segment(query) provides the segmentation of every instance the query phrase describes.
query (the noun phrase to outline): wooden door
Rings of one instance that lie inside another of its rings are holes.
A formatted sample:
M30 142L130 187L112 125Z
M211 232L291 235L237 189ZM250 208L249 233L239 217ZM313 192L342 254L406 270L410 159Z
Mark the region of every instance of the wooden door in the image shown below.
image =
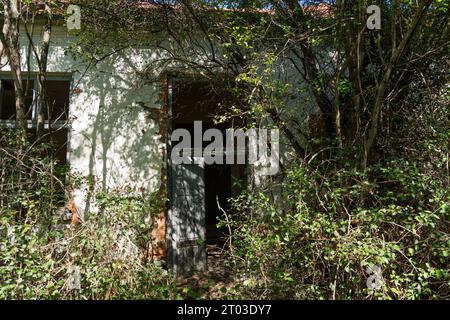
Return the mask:
M184 274L196 271L202 271L206 270L205 221L205 192L204 169L204 162L202 158L192 158L193 164L172 164L170 169L171 177L171 197L168 220L168 261L173 271L177 274Z

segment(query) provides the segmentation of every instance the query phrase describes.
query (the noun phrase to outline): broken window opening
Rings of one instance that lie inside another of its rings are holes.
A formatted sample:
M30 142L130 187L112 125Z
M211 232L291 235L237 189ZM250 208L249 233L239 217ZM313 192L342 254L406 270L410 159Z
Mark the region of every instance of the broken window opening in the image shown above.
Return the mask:
M46 108L45 113L44 129L40 138L40 142L48 146L43 152L42 156L51 158L55 163L55 174L61 181L65 181L67 188L68 178L68 151L69 129L69 109L72 79L70 75L54 75L48 74L45 83ZM7 74L0 74L0 128L6 128L14 130L16 126L16 107L14 82L9 73ZM26 93L25 98L25 102L27 122L27 137L30 142L35 142L37 138L36 134L38 111L38 83L37 74L33 73L23 80L24 89ZM59 196L61 207L65 206L67 200L65 190L61 190L61 194Z
M71 80L70 76L56 77L49 75L44 83L46 90L46 106L44 127L47 129L68 128L70 96L71 88ZM2 76L0 79L0 125L3 127L14 128L16 112L14 83L10 76ZM28 128L31 129L37 127L38 107L38 79L34 80L24 80L23 82L26 93L26 97L25 102Z

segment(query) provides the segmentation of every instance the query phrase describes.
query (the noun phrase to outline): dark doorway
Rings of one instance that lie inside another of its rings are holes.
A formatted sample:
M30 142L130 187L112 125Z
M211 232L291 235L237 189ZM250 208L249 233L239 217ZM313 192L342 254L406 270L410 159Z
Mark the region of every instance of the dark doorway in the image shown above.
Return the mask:
M207 244L212 244L223 245L226 237L226 229L224 228L219 229L217 226L219 219L223 214L222 209L226 212L230 212L230 209L228 199L232 197L231 169L231 165L221 164L205 165L205 187L206 231L207 239L206 237Z
M230 123L222 123L218 124L214 123L214 117L220 112L220 106L225 98L216 92L218 91L209 82L197 81L187 81L180 79L173 82L172 89L172 100L171 111L172 115L171 124L172 130L181 128L190 131L192 139L194 136L194 121L202 121L202 131L212 128L218 129L223 132L230 127ZM224 211L229 214L231 210L228 199L233 196L239 193L240 189L235 182L244 180L245 174L245 165L225 164L211 164L204 166L204 177L205 191L203 203L205 210L206 244L219 246L223 247L228 235L228 229L224 227L218 229L217 224ZM209 144L211 142L203 142L203 148Z

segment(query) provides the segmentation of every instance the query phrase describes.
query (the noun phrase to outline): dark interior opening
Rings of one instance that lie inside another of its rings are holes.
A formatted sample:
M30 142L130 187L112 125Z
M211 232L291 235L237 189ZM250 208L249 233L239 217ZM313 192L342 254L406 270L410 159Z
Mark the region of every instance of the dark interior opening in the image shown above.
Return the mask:
M67 160L68 144L68 127L64 125L54 125L50 131L48 121L39 141L39 152L41 157L47 157L55 162L55 169L54 174L62 181L66 181L68 166ZM45 116L46 121L50 117L51 121L60 120L68 120L68 111L70 96L70 86L71 82L68 80L46 80L46 98L48 109ZM26 93L25 97L26 113L28 122L27 137L30 143L36 143L37 138L36 133L37 93L35 88L37 84L35 80L24 80L23 85ZM16 116L15 88L13 80L0 79L0 121L8 123L15 120ZM61 206L65 206L65 190L61 187L59 195Z
M16 112L15 99L15 91L14 84L12 80L0 80L0 120L14 120ZM27 115L27 119L29 120L32 118L33 92L34 80L24 81L23 82L24 89L26 93L25 98L25 102Z
M221 112L220 106L224 98L206 82L180 82L173 85L172 108L172 130L180 128L187 129L194 137L194 121L202 121L202 133L211 128L216 128L223 132L230 127L230 123L226 123L214 124L214 117ZM218 229L217 225L219 217L223 216L223 211L230 215L231 211L228 199L233 196L238 194L240 190L235 182L244 180L245 176L245 165L227 164L223 161L224 164L217 164L205 165L204 177L205 185L205 204L206 241L207 245L224 245L227 238L228 229L224 227ZM204 142L203 147L209 144L211 142Z

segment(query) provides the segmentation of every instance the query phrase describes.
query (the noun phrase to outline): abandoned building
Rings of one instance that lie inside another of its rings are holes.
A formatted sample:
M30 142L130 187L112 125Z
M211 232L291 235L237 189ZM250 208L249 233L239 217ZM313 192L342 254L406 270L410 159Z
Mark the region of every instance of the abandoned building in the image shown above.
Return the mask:
M240 191L232 182L236 179L246 180L248 176L245 165L218 164L208 165L172 165L170 161L170 136L173 129L182 128L192 130L194 121L202 121L205 127L214 127L213 116L220 100L210 95L207 82L200 77L185 74L182 68L175 67L162 70L152 70L153 76L159 79L159 83L149 82L142 77L151 61L156 59L163 53L150 49L140 48L121 51L100 61L94 66L88 66L86 61L72 59L72 55L64 53L76 37L68 31L64 24L53 26L47 71L48 96L53 106L46 128L52 128L58 145L58 159L70 167L71 175L90 177L100 189L125 191L134 190L168 193L169 205L161 210L154 233L157 244L154 255L157 259L166 258L177 271L202 270L206 268L206 257L205 244L218 241L220 231L215 227L216 219L222 209L227 207L226 199ZM36 107L35 100L38 69L34 58L27 59L27 39L22 38L23 74L27 83L28 127L31 131L36 125ZM8 64L2 64L0 75L0 124L4 127L14 127L14 88ZM71 189L69 180L70 196L67 200L67 212L82 218L85 213L95 209L95 199L91 198L86 184ZM312 110L294 99L290 103L304 114ZM37 34L34 42L39 43L41 35ZM301 80L293 78L286 80L296 82ZM226 125L221 125L220 130L226 129Z

